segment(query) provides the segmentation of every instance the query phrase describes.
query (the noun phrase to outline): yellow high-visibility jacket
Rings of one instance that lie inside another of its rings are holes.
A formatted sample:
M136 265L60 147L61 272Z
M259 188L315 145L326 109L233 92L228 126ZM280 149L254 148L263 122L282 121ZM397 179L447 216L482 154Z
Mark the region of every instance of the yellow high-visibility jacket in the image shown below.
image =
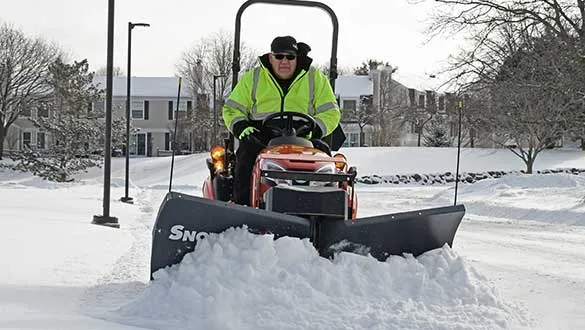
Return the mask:
M224 105L222 114L225 125L233 133L234 125L242 121L259 121L274 113L281 111L293 111L308 114L314 118L324 136L330 135L338 125L341 118L341 113L337 101L327 77L316 68L302 69L291 84L285 95L283 91L267 67L262 63L261 65L245 73L232 91Z

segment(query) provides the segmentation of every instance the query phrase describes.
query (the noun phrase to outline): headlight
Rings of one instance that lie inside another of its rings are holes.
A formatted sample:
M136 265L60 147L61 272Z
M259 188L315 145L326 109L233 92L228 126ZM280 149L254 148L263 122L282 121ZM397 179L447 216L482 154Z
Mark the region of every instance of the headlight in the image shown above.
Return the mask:
M319 173L325 173L334 174L335 172L336 167L335 166L332 162L321 167L314 172Z
M264 160L261 165L261 170L278 171L285 171L285 170L282 166L275 162L268 160ZM280 179L275 179L263 177L262 180L264 180L263 183L271 185L275 185L282 184L292 185L292 180Z
M330 163L321 167L315 171L315 173L332 174L336 173L336 168L334 163ZM315 181L311 181L309 185L312 186L333 186L333 183L329 182Z
M282 166L275 162L269 160L265 160L262 162L261 169L264 170L282 171L286 171L285 170Z

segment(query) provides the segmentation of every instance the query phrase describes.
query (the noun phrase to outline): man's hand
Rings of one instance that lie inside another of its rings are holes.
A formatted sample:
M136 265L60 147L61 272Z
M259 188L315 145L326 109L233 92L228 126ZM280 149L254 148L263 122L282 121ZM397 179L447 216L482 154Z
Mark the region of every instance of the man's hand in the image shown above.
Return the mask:
M323 137L323 133L319 126L317 125L316 124L313 130L310 135L311 137L309 138L321 139Z
M239 140L241 140L256 132L260 131L254 127L248 126L242 131L238 137Z

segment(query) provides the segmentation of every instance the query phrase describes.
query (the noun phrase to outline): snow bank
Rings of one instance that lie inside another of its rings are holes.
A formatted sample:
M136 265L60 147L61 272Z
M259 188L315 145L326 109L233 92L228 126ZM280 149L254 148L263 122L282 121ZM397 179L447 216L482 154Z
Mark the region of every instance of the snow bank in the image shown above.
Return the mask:
M447 247L430 252L418 258L393 256L383 264L370 257L343 253L331 261L320 257L309 241L292 238L282 238L275 241L271 235L255 236L242 229L231 229L221 234L213 234L192 253L186 255L182 263L155 273L155 281L133 302L124 306L107 317L126 324L151 328L230 329L507 329L523 317L513 308L505 304L491 285L471 267Z
M583 196L585 181L585 175L557 174L549 175L528 175L508 176L497 179L484 180L471 185L461 185L458 195L460 200L466 207L467 219L491 219L491 221L528 221L585 226L585 200ZM436 194L429 200L437 204L447 204L453 197L453 188Z
M386 174L419 173L455 172L457 161L457 147L444 148L422 147L377 147L355 148L343 148L339 151L345 154L351 166L357 166L358 175ZM520 171L526 168L522 160L509 150L502 148L461 148L460 159L460 172L481 172L493 170L512 171ZM538 156L534 165L534 170L542 170L556 168L585 168L585 154L579 149L549 149L541 151Z
M384 175L369 175L357 177L355 181L365 184L409 184L432 185L442 185L455 182L456 173L451 172L446 172L442 173L422 173L406 174ZM464 172L459 174L459 182L464 183L475 183L487 179L495 179L507 176L521 176L525 175L525 171L499 171L469 172ZM585 175L585 169L573 168L566 168L562 169L551 169L534 171L534 175L555 174Z

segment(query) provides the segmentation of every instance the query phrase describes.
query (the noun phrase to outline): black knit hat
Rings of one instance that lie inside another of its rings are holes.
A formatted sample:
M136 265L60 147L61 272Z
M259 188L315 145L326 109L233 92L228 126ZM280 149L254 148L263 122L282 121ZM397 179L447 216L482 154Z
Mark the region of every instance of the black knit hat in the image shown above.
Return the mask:
M283 53L298 54L298 48L296 39L291 36L279 36L274 39L271 44L271 51L275 53Z

